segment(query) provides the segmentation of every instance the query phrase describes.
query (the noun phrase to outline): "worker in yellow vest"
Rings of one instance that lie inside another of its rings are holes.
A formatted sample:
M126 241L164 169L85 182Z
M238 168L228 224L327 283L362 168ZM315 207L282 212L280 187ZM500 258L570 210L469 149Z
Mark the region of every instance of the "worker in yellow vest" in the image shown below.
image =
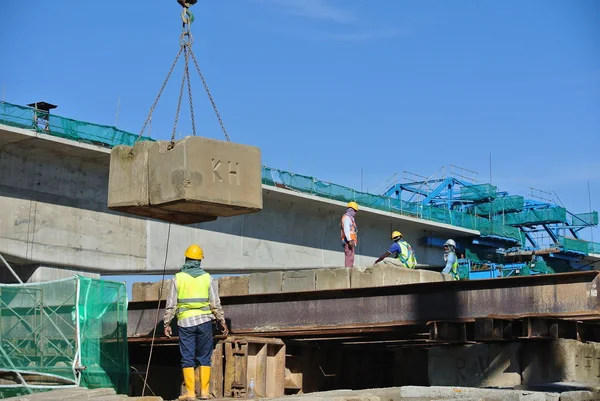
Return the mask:
M403 235L398 231L394 231L391 235L391 238L393 242L389 249L375 261L375 264L379 263L387 257L392 256L398 259L404 266L404 267L412 269L416 267L417 263L415 253L409 243L403 239Z
M179 336L179 346L182 359L182 367L186 393L178 398L182 400L195 400L197 396L201 399L206 399L210 397L209 388L211 369L211 360L213 349L213 320L217 320L225 336L229 333L221 306L217 287L208 273L201 268L201 261L203 257L203 249L197 245L192 245L185 251L185 262L181 269L172 280L171 290L166 301L164 320L164 334L170 338L172 334L170 323L176 312Z
M345 267L353 267L354 262L355 250L358 243L357 239L358 231L355 220L355 216L358 210L358 204L352 201L348 203L346 212L341 219L341 239L344 247L345 261Z
M444 255L445 267L442 272L443 273L452 275L453 280L458 280L460 279L458 271L458 259L456 253L456 242L452 239L448 239L444 244Z

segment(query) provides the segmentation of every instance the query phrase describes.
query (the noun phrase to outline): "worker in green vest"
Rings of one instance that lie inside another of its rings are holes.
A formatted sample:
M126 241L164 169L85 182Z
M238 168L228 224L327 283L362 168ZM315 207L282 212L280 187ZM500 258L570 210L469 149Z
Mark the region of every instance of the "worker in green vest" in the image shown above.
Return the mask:
M444 244L444 259L446 263L445 267L441 273L450 274L454 280L459 280L458 265L458 258L456 254L456 242L452 239L448 239Z
M415 253L412 248L410 244L404 239L402 234L398 231L394 231L391 235L391 238L393 242L389 249L376 260L375 263L376 264L380 262L390 255L396 258L404 265L404 267L412 269L416 267L417 263Z
M203 256L203 249L197 245L192 245L185 251L185 262L181 269L171 281L171 289L166 301L164 320L164 334L171 338L172 332L170 325L176 311L179 337L179 346L182 359L182 367L186 393L180 396L178 400L195 400L197 396L201 399L208 399L211 368L211 360L213 349L213 322L216 318L225 336L229 333L225 320L218 293L218 286L214 284L210 275L200 267Z

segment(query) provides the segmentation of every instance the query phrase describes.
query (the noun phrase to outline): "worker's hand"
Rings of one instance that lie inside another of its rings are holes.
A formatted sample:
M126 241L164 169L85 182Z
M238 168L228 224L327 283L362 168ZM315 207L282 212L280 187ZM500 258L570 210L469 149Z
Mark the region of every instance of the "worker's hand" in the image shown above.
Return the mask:
M166 337L171 338L172 334L172 330L170 326L165 326L164 330L164 334Z
M219 325L221 326L222 333L225 337L226 336L230 333L229 332L225 319L223 319L219 321Z
M356 242L352 240L349 242L349 247L352 248L354 248L356 246Z

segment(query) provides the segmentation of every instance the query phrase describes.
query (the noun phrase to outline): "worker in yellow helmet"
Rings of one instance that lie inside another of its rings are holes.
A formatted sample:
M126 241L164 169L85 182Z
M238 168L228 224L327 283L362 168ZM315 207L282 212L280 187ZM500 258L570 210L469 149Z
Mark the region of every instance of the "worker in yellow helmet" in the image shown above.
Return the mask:
M345 261L345 267L353 267L354 262L355 250L358 243L357 239L358 231L355 219L355 216L358 210L358 204L353 201L348 203L346 212L341 219L341 239L344 247Z
M179 400L195 400L197 396L201 399L208 399L211 368L211 360L213 349L213 320L217 320L225 336L228 332L218 293L218 288L209 274L201 268L201 261L203 257L203 249L197 245L190 245L185 252L185 262L179 271L171 281L171 290L167 297L164 318L164 333L167 337L171 337L172 331L170 324L176 312L177 320L182 367L186 393L180 396Z
M412 269L416 267L417 263L416 256L410 244L404 239L402 234L398 231L394 231L391 236L393 243L387 251L376 260L375 264L380 262L388 256L392 256L400 261L404 266L404 267Z

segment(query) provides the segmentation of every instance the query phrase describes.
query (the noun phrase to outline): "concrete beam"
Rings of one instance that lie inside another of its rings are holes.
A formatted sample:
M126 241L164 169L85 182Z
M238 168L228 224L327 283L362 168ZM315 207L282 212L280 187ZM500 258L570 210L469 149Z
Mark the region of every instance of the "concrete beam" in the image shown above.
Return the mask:
M262 185L264 206L263 211L249 215L221 218L216 221L185 226L141 218L112 211L107 208L110 149L85 144L0 124L0 251L14 264L42 264L107 274L161 274L165 268L168 275L176 272L182 264L184 250L191 243L200 243L205 251L204 267L212 273L241 273L341 266L344 258L341 244L339 223L346 203L269 186ZM359 240L355 265L370 266L390 245L389 234L391 229L400 229L416 251L418 263L423 266L440 265L443 260L443 250L419 243L420 238L430 235L441 237L473 237L480 233L476 231L363 207L358 214Z

